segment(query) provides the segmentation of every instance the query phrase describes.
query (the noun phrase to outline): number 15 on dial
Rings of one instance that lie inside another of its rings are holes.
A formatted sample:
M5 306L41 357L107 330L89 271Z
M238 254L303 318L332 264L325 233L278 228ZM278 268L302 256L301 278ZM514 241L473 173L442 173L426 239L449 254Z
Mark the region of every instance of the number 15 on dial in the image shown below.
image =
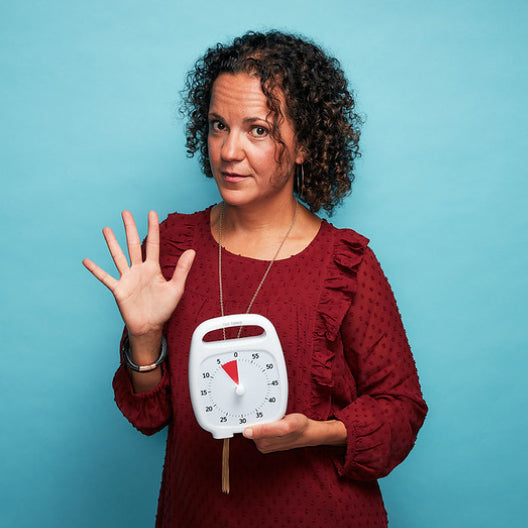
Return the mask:
M229 438L251 425L271 422L282 418L286 412L288 392L287 373L283 354L279 339L272 323L264 317L256 314L240 314L221 317L205 321L196 328L192 338L189 365L189 380L191 399L195 415L200 426L211 433L216 439ZM210 332L224 327L257 326L262 328L265 332L256 336L210 342L203 342L204 336Z

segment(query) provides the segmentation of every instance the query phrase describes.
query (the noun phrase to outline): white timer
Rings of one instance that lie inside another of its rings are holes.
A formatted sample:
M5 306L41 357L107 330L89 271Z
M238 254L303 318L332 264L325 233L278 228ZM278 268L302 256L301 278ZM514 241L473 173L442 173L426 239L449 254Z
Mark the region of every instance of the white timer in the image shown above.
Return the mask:
M241 433L247 426L280 420L286 412L288 393L288 387L286 367L280 342L273 324L266 318L257 314L237 314L206 320L197 327L192 337L189 364L189 382L191 399L195 415L200 426L211 433L214 438L220 439L232 437L234 433ZM210 342L204 342L203 337L210 332L224 328L250 326L261 327L264 332L256 336Z

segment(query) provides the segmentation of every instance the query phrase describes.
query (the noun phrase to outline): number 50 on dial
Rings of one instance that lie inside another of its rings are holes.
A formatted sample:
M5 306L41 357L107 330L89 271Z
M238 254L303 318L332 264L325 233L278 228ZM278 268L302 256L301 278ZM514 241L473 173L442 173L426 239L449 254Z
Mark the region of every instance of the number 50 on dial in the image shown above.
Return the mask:
M273 324L265 317L255 314L241 314L221 317L205 321L196 328L192 338L189 362L189 386L194 413L200 426L218 439L232 437L234 433L240 433L249 425L271 422L282 418L286 412L288 392L287 374L282 348ZM265 331L257 336L210 342L203 342L204 336L210 332L224 327L259 326Z

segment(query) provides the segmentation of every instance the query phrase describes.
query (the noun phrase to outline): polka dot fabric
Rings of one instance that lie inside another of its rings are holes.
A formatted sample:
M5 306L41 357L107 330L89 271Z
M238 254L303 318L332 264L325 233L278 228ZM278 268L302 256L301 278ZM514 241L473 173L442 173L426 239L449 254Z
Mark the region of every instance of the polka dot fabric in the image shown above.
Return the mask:
M156 523L158 528L223 526L236 527L340 527L375 528L387 526L387 518L376 479L388 474L410 452L427 410L422 397L416 371L392 291L365 238L350 230L338 230L324 220L316 237L304 251L287 259L276 261L251 310L269 318L277 329L285 354L289 380L288 412L300 412L316 420L339 419L347 426L347 445L342 447L320 446L264 455L258 452L253 443L237 434L231 441L231 494L221 493L221 443L199 427L192 411L188 387L188 354L192 332L201 321L220 315L218 280L217 245L210 232L209 210L189 215L172 214L161 224L161 263L164 276L170 277L180 254L190 247L197 251L184 296L166 328L169 353L161 383L149 393L134 394L125 368L121 365L114 378L115 399L120 409L135 427L149 435L168 425L169 432ZM225 314L244 312L269 263L223 252Z

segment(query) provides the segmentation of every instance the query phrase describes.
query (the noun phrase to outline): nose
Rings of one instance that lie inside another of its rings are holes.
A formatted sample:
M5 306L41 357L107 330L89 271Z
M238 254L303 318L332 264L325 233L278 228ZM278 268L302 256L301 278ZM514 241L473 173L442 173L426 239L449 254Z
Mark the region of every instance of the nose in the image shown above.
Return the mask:
M244 152L242 143L241 139L237 133L230 130L224 137L221 150L221 156L224 161L240 161L244 156Z

